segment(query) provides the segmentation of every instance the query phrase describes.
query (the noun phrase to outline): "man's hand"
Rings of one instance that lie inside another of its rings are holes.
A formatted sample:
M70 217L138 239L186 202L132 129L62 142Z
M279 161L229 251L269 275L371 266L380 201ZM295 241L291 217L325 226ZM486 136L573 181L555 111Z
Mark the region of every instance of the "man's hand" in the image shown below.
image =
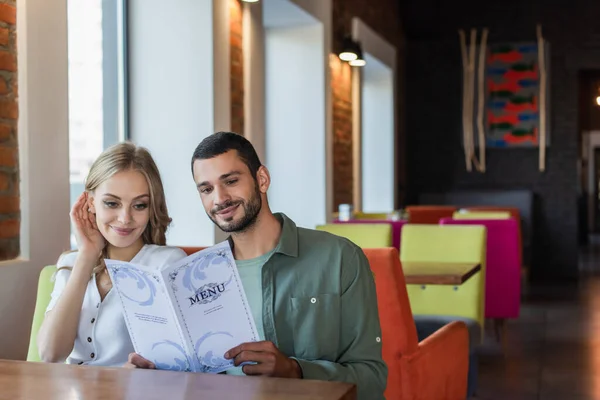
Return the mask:
M262 341L258 342L250 342L241 344L229 350L225 355L225 359L234 359L235 367L245 362L253 362L258 363L253 365L244 365L241 370L247 375L261 375L275 377L293 378L302 379L302 372L300 366L296 360L287 357L277 349L277 348L271 341Z
M130 353L128 358L128 362L122 367L129 368L154 369L156 368L155 364L136 353Z

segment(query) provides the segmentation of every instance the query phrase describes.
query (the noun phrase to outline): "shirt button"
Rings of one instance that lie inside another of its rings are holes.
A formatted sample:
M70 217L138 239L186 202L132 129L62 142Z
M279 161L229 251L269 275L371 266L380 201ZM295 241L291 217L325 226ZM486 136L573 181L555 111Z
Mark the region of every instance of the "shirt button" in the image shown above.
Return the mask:
M92 359L96 356L95 355L94 353L91 353L90 356Z
M312 297L314 298L310 298L312 299L310 300L312 304L315 304L317 302L316 298Z
M381 338L379 337L377 337L376 340L378 343L381 342Z
M95 318L92 318L91 321L92 325L95 321Z
M89 338L88 336L87 341L91 343L92 342L92 338L90 336Z

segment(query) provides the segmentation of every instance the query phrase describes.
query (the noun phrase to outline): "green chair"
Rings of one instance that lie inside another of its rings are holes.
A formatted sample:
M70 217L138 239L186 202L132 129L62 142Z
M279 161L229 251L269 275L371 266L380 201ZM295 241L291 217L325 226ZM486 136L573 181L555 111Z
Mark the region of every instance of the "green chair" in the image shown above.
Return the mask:
M481 329L481 340L483 339L484 325L485 277L486 243L486 227L478 225L430 225L408 224L403 227L400 256L401 262L477 263L481 265L481 271L473 276L460 286L446 285L429 285L411 284L407 285L411 307L414 315L429 315L458 317L476 321Z
M361 248L377 248L392 247L392 226L388 224L343 223L345 224L331 224L317 225L316 230L326 231L335 235L347 238Z
M56 265L45 266L41 271L39 278L35 309L32 324L27 361L41 361L39 355L37 344L37 335L40 327L44 319L46 309L50 301L52 292L54 287L54 283L52 277L56 270Z

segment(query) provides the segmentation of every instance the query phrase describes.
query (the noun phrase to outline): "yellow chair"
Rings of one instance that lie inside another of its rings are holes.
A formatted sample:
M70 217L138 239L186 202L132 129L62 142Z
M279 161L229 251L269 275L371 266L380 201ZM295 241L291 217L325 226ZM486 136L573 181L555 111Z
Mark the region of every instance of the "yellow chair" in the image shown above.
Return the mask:
M506 219L511 218L511 214L509 212L499 211L458 211L453 214L453 219Z
M481 270L461 285L457 286L449 285L429 285L411 284L407 285L412 310L414 315L434 315L453 316L476 321L481 329L480 339L483 339L484 327L485 274L486 246L486 227L477 225L432 225L408 224L403 227L400 256L401 262L422 262L477 263L481 265Z
M392 226L389 224L383 224L379 223L375 224L361 223L345 223L341 224L329 224L319 225L315 228L318 230L325 231L349 239L361 248L373 248L392 247Z
M390 213L373 213L359 212L355 212L353 216L356 219L366 219L383 220L387 220Z
M45 312L51 298L51 294L54 288L54 282L51 278L56 270L56 265L50 265L43 268L39 276L37 293L35 309L32 324L29 347L27 357L27 361L41 361L39 355L37 343L37 335L45 316Z
M352 219L367 219L386 220L388 219L388 215L393 213L367 213L358 211L354 211L352 215ZM339 215L339 213L337 212L332 213L333 219L338 219Z

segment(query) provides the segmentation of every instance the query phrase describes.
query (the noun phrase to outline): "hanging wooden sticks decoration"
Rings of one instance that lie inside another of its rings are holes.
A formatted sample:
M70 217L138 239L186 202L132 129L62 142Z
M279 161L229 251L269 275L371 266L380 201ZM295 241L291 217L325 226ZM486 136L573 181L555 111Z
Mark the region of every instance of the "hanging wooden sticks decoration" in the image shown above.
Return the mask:
M459 34L461 46L461 50L463 70L463 95L462 114L463 144L465 156L466 169L470 172L472 169L472 165L470 157L470 149L468 143L468 128L471 124L468 111L469 107L468 82L469 82L469 62L467 53L467 49L465 33L463 30L459 30Z
M477 76L478 88L478 98L477 121L479 152L479 161L475 155L474 132L473 124L475 120L474 116L475 86L475 71L477 44L477 31L471 28L470 42L467 48L466 35L463 30L459 30L463 68L463 105L462 109L463 131L463 145L465 153L465 161L467 171L471 172L473 164L478 172L485 172L485 127L483 122L485 101L485 87L484 83L485 71L485 47L487 42L488 30L484 29L482 36L482 42L478 62L478 72Z
M480 172L486 172L486 158L485 156L486 144L484 120L485 110L485 69L487 46L488 29L484 27L482 35L479 53L478 76L478 108L477 121L478 135Z
M542 29L539 23L536 28L538 47L538 59L540 79L539 96L539 171L545 171L546 151L546 103L547 99L546 90L547 81L546 68L545 43L542 34Z

